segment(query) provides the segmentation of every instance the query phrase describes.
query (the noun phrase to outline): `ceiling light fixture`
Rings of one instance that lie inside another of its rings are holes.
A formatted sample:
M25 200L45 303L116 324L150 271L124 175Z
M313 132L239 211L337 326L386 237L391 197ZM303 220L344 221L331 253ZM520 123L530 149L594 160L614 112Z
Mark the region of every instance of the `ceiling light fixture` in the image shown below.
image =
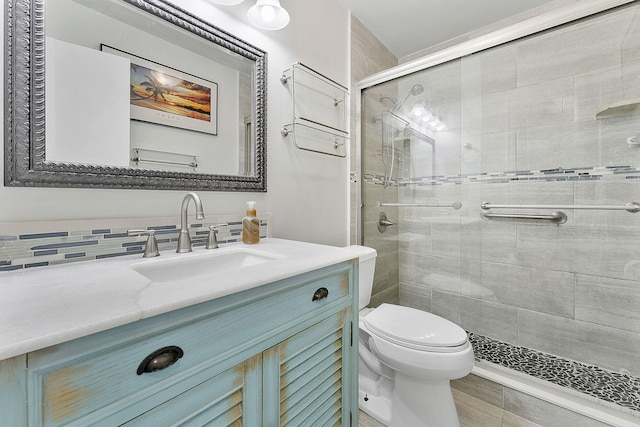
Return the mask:
M428 107L424 101L417 101L410 110L409 115L409 120L419 126L421 126L428 130L437 131L442 131L447 129L443 122L441 121L440 117L435 114L432 109Z
M410 113L413 117L417 118L424 117L424 115L429 113L428 112L425 103L421 101L417 102L416 102L412 108Z
M252 6L248 11L247 16L250 22L255 26L261 29L268 30L278 30L287 26L290 20L289 14L280 4L279 0L257 0L255 5Z

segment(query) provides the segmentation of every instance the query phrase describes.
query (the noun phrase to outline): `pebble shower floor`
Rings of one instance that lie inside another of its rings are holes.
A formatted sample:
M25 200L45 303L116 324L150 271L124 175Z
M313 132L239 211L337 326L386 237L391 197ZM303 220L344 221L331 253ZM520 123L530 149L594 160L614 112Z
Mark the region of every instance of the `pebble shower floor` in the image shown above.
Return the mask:
M469 338L473 346L476 358L488 361L514 370L585 394L636 411L640 411L640 378L625 374L608 371L598 367L564 359L548 354L521 347L515 346L480 335L469 333Z

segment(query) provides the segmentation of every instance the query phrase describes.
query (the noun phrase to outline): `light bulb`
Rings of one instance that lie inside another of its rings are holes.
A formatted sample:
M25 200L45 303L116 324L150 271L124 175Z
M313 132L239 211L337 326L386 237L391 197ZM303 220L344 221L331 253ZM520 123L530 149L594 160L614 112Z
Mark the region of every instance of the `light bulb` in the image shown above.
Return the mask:
M261 17L267 22L272 22L275 18L275 11L274 7L269 5L266 5L261 8Z
M425 124L427 124L432 120L433 116L428 110L426 113L426 114L423 115L421 121Z
M252 25L265 30L278 30L284 28L289 22L290 18L288 12L280 5L279 0L256 0L256 4L248 9L247 16Z
M418 102L411 108L411 113L414 117L419 118L423 116L427 111L424 103L422 102Z

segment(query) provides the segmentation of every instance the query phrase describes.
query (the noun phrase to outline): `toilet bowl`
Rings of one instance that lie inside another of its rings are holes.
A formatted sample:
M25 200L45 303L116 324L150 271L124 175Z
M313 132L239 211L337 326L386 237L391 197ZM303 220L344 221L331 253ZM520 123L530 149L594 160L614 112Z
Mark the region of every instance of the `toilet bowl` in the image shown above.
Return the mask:
M351 246L347 249L354 251L359 258L359 395L360 409L390 427L459 427L459 422L450 387L450 380L464 377L471 372L474 360L473 350L465 331L457 325L443 318L424 311L392 304L383 304L376 308L365 308L370 301L377 253L374 249L361 246Z

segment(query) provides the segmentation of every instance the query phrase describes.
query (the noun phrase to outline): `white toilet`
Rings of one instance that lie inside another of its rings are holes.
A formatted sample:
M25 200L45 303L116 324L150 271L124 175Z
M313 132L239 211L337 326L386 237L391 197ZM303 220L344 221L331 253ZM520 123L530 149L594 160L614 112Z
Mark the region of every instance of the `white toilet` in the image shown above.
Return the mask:
M349 250L357 254L359 259L359 406L363 411L390 427L460 427L450 387L450 380L463 377L470 373L474 362L473 350L463 329L450 321L424 311L392 304L383 304L376 309L365 308L370 301L377 253L374 249L361 246L349 246Z

